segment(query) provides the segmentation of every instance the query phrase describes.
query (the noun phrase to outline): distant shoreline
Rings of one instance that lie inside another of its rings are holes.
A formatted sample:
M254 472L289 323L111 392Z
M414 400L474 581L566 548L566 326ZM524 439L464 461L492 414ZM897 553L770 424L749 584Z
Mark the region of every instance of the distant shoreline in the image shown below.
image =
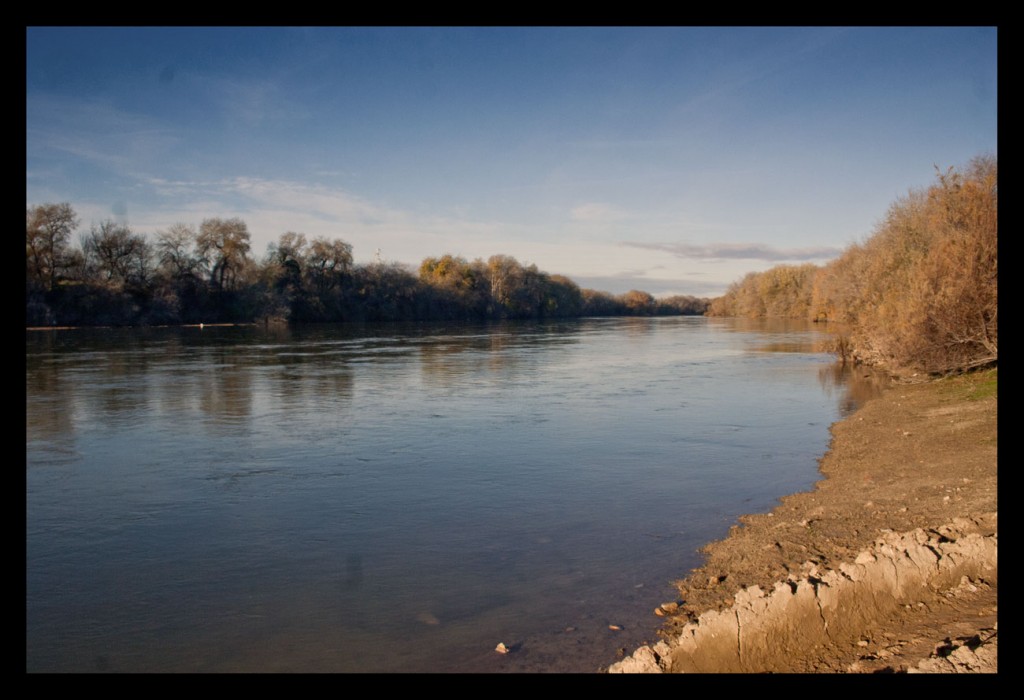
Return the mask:
M201 328L224 327L249 327L261 325L256 323L201 323L197 324L170 324L146 326L115 326L109 325L91 326L30 326L26 327L26 331L53 331L60 330L101 329L142 328Z

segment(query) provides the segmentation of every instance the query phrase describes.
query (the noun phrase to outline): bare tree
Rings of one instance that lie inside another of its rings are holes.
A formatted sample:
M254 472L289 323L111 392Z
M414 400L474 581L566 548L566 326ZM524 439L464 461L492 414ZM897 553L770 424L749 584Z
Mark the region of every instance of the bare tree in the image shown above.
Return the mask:
M107 220L94 227L83 238L83 250L90 265L95 267L106 282L121 285L143 285L147 282L151 272L151 247L143 235L133 233L129 225Z
M156 247L157 262L167 275L174 279L185 279L195 277L203 263L195 250L197 233L194 227L183 223L175 223L166 230L157 232Z
M321 296L341 283L344 276L349 273L353 261L351 245L339 239L328 239L324 237L317 237L312 241L307 258L307 269L315 290Z
M71 262L68 245L72 233L78 223L77 217L69 202L58 204L45 204L28 208L27 213L26 246L27 270L29 277L46 290L53 290L61 273Z

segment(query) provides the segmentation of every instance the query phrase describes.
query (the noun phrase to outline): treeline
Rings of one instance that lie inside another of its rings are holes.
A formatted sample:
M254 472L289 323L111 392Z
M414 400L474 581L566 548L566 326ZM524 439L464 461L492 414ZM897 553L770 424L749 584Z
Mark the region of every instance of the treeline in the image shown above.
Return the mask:
M850 246L841 256L824 267L781 265L761 273L751 273L729 287L726 294L712 302L708 315L803 318L840 323L843 329L836 345L845 357L892 368L948 373L997 362L997 160L993 157L978 157L962 168L939 173L933 186L897 200L866 242Z
M72 237L79 222L69 203L40 205L27 208L26 259L26 325L157 325L191 323L287 321L292 322L531 319L613 315L655 315L704 314L710 300L683 295L659 300L637 289L618 296L582 288L565 276L548 274L504 254L471 262L451 255L423 260L417 273L395 263L354 264L351 245L341 240L286 232L258 259L252 255L249 230L242 219L209 218L197 227L178 223L149 237L120 222L108 220L92 227L75 245Z

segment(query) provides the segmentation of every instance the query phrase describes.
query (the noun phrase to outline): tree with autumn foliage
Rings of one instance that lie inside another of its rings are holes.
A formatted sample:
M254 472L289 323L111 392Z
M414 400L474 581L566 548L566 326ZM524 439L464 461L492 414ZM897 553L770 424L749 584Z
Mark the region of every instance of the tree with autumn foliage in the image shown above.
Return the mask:
M997 163L994 157L979 157L962 169L952 168L937 173L937 182L924 191L914 191L894 203L870 239L847 250L841 257L822 270L815 282L813 312L816 316L845 323L855 358L888 366L942 373L996 363L998 354L997 329L998 308L997 257L998 201Z
M996 363L998 355L998 286L997 282L998 186L996 158L982 155L963 168L939 169L933 186L911 192L895 202L867 240L850 246L826 267L781 265L764 272L750 273L730 287L724 296L712 301L710 315L806 318L838 324L839 346L854 360L887 366L891 369L947 373Z

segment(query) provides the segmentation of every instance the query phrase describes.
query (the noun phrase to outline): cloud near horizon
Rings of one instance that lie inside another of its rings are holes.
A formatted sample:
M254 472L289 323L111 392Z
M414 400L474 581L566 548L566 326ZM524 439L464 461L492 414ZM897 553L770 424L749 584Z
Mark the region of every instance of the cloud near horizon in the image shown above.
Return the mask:
M661 279L629 274L600 275L591 275L569 276L578 286L618 295L634 289L647 292L658 298L676 295L683 295L703 297L716 297L724 293L726 285L717 282L700 280L694 275L689 275L679 279Z
M771 262L824 260L836 257L843 252L841 248L828 246L793 248L781 248L760 244L721 243L702 245L696 245L681 243L652 243L623 241L622 245L632 247L667 252L676 257L690 259L730 259L759 260Z

